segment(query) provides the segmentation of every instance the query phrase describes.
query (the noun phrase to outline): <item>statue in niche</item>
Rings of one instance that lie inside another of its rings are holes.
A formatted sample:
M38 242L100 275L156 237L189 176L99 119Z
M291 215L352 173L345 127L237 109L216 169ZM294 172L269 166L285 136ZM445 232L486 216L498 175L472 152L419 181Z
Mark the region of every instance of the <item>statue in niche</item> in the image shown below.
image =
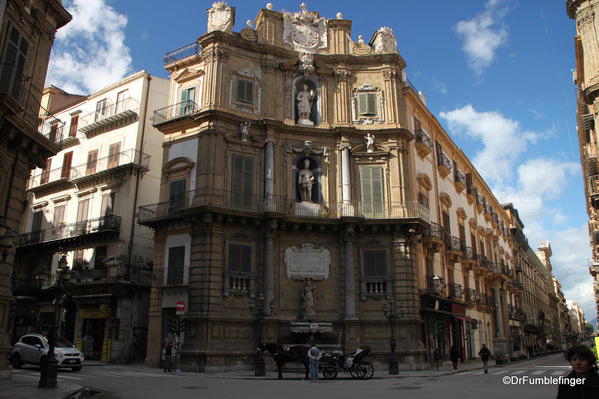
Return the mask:
M297 105L298 120L298 124L303 125L307 125L311 126L315 124L310 118L313 103L316 97L316 92L308 87L307 83L303 83L303 89L299 91L296 97Z
M249 128L251 123L249 122L244 122L240 124L240 140L243 142L248 142L249 136Z
M304 286L301 291L301 314L303 321L307 321L311 322L315 320L316 315L315 302L315 287L312 286L310 279L307 279Z
M314 175L310 169L310 160L306 158L304 161L304 169L301 170L298 177L298 185L300 196L302 202L311 202L312 194L312 190L314 183Z
M369 154L370 153L374 152L374 144L375 136L369 133L367 133L365 137L366 150Z

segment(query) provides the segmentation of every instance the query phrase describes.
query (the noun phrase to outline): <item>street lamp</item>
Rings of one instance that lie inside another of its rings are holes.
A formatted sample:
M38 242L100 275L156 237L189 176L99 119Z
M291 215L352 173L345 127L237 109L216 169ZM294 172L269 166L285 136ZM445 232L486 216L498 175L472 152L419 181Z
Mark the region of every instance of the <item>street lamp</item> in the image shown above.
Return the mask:
M57 280L54 287L54 293L55 297L54 301L55 307L55 315L54 322L48 333L48 341L49 347L48 352L40 363L40 379L38 385L39 388L56 388L57 384L57 365L58 363L55 356L55 350L56 332L59 316L60 306L63 294L64 287L63 286L70 277L70 273L65 255L64 254L58 262L57 275Z
M389 321L390 327L390 338L389 343L390 347L389 364L389 375L398 375L398 363L396 351L395 327L395 323L397 319L397 316L394 309L394 302L393 298L389 298L383 305L383 310L385 318Z

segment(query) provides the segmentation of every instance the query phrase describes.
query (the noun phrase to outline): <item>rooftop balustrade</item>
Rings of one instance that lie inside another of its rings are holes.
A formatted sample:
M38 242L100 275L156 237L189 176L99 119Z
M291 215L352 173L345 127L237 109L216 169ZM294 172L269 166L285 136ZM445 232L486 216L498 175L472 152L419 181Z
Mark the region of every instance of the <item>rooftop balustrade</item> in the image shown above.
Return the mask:
M165 55L163 59L165 65L195 55L200 55L201 51L201 46L197 42L193 42L170 52Z

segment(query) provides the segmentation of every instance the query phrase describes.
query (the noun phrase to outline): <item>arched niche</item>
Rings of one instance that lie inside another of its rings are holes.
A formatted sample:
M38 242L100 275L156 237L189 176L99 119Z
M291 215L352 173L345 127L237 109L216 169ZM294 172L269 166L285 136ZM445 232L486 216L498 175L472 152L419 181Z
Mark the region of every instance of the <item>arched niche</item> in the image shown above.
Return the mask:
M308 156L298 156L293 161L293 197L295 202L302 202L299 179L302 170L305 169L305 161L309 160L309 169L314 178L312 189L311 197L309 202L316 203L322 202L322 171L318 162L315 158Z
M295 123L299 125L300 116L298 110L298 96L303 89L305 83L310 91L311 89L315 94L315 98L313 99L310 114L310 119L313 123L313 127L319 125L321 121L321 106L322 100L321 95L320 82L316 76L305 77L304 75L299 75L293 80L292 87L292 99L291 99L293 114Z

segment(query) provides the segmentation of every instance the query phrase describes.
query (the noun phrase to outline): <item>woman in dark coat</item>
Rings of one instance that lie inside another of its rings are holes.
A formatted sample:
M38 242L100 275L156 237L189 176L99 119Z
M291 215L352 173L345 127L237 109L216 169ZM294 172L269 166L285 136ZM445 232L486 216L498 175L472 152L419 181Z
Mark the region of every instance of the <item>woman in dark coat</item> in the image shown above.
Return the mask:
M458 348L456 346L452 346L450 350L450 359L452 363L454 369L457 369L458 361L460 357L460 353Z
M596 356L589 348L583 345L579 345L568 350L566 354L566 358L570 363L572 367L572 372L567 375L567 378L585 378L584 383L575 385L569 384L560 384L558 390L557 399L592 399L599 398L599 375L597 371Z

